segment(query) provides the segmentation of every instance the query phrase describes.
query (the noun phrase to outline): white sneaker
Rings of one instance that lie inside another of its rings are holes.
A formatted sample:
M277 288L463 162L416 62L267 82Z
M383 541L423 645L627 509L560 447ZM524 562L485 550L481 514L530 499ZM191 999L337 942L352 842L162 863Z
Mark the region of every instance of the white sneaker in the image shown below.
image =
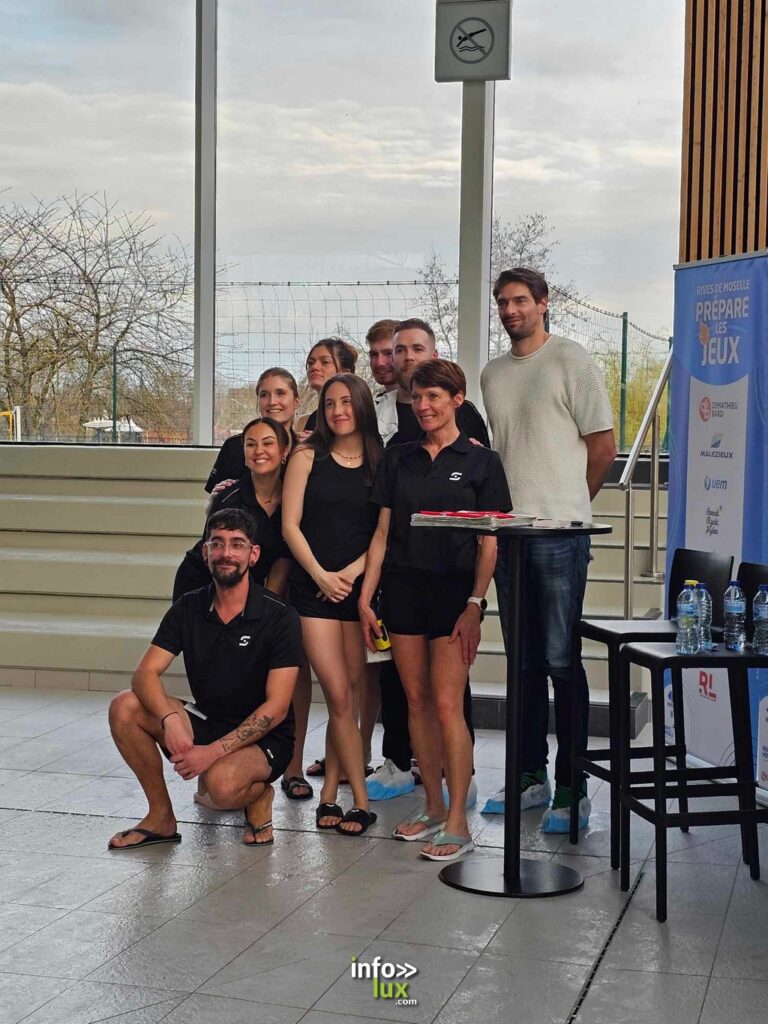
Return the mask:
M474 779L472 777L468 791L466 803L466 809L471 809L477 804L477 787ZM443 778L442 786L443 798L447 807L449 804L449 796L446 782Z
M375 770L365 781L368 799L372 801L391 799L415 791L415 782L410 770L402 771L389 759L385 759L384 763Z

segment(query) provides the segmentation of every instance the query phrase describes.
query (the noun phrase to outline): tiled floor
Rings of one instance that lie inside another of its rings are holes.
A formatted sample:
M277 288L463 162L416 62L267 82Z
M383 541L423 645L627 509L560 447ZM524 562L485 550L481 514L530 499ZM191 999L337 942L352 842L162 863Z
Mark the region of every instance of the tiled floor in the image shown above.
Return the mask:
M652 833L642 822L633 826L634 877L642 876L629 903L608 863L607 791L593 782L593 821L578 847L537 831L539 812L523 814L523 844L530 856L576 865L587 877L582 891L552 900L506 900L474 896L447 888L437 878L438 866L419 859L416 844L397 843L388 836L395 823L420 803L418 795L376 804L380 822L361 840L314 831L313 804L275 798L276 846L258 851L241 845L237 815L211 813L192 803L193 786L168 773L184 840L179 846L157 847L116 855L106 851L106 838L144 813L143 796L109 740L106 716L109 694L2 687L0 691L0 1023L89 1024L113 1019L123 1024L320 1024L382 1021L504 1024L656 1024L748 1024L765 1021L768 997L768 884L750 881L732 826L670 834L668 923L655 922ZM369 961L376 957L418 968L407 989L417 1005L398 1006L395 999L373 998L371 981L351 978L351 958ZM503 736L486 731L478 736L476 754L480 803L502 782ZM471 825L480 847L474 858L498 856L504 822L472 812ZM307 760L321 752L324 713L314 705Z

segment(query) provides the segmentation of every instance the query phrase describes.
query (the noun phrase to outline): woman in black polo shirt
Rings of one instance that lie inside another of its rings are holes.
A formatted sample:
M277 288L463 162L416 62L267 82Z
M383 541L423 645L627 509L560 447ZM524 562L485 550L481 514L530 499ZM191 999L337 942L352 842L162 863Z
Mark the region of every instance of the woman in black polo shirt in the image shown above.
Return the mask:
M259 416L271 418L283 426L293 442L293 424L299 405L299 392L297 383L293 375L287 370L281 367L271 367L263 372L259 378L256 386ZM246 472L243 445L243 436L242 432L228 438L222 445L205 486L205 491L217 493L221 490L231 486Z
M260 558L250 571L252 579L277 593L286 591L291 556L282 537L281 499L282 489L281 475L291 446L290 436L281 424L269 417L253 419L243 430L242 441L246 472L228 488L221 490L212 497L208 515L223 508L237 508L247 511L256 520L259 531ZM211 576L202 556L203 537L186 554L176 574L173 591L173 601L177 600L182 594L210 584Z
M419 440L387 449L370 498L379 508L378 524L369 551L359 608L365 641L371 649L379 627L371 603L381 581L381 614L391 639L394 658L408 697L410 734L425 789L426 810L399 825L392 834L402 840L429 840L420 852L431 860L451 861L475 849L467 826L466 799L472 772L472 745L463 714L463 697L469 669L477 653L486 594L497 558L495 537L478 538L468 531L411 528L410 521L413 512L452 510L508 511L512 506L500 456L487 448L472 444L456 425L456 411L463 402L467 384L462 369L453 362L436 358L419 365L412 375L413 410L424 433ZM451 803L446 814L441 777L444 768Z
M316 816L318 829L336 829L347 835L362 835L377 816L369 812L364 776L362 740L355 713L355 694L360 692L365 680L365 659L358 621L357 606L367 550L376 522L376 510L369 500L374 477L383 452L372 398L366 382L346 372L328 379L321 390L316 431L291 455L285 478L283 533L296 561L290 579L290 601L300 616L305 650L320 682L329 711L325 770L320 803ZM337 791L342 769L352 788L354 805L345 815L337 804Z

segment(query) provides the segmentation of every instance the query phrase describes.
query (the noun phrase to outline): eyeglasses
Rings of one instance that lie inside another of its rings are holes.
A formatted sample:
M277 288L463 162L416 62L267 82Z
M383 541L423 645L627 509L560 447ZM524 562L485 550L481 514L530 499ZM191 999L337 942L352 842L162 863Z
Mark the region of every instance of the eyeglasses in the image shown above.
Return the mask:
M236 538L229 542L215 538L207 541L208 549L216 554L224 551L228 548L233 552L237 554L245 553L249 549L253 547L252 544L242 539Z

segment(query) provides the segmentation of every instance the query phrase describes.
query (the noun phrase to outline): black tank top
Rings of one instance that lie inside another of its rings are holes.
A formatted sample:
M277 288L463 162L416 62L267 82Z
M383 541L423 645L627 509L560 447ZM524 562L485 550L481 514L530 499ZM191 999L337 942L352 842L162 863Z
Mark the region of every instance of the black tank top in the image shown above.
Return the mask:
M368 501L373 486L364 482L363 468L343 468L330 454L325 457L316 455L306 484L300 528L315 557L322 567L329 571L337 571L347 566L367 550L378 519L378 509ZM293 578L299 578L306 574L297 564Z

